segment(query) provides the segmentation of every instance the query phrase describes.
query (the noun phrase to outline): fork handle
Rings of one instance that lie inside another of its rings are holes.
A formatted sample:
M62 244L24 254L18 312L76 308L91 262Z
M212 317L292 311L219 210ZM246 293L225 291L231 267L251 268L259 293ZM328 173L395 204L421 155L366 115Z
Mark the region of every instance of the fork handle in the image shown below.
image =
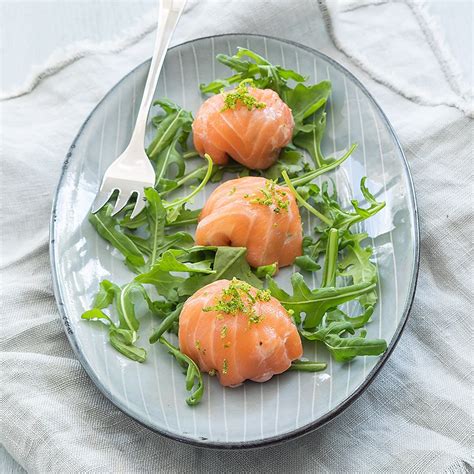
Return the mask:
M157 32L154 51L149 70L137 118L130 142L129 146L143 149L144 145L146 126L149 111L151 107L154 95L164 60L171 38L186 3L186 0L161 0Z

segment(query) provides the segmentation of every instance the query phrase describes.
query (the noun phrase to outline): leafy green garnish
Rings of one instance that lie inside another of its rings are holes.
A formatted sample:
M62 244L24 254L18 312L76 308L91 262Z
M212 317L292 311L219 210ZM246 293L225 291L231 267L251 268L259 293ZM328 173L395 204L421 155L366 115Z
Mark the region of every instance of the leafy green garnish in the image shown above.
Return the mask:
M304 82L306 78L292 70L286 69L278 65L274 65L264 58L251 50L239 47L235 56L230 56L223 54L218 54L215 59L237 72L226 79L216 80L206 85L201 84L200 88L202 93L218 93L224 88L240 82L246 79L252 79L255 87L263 89L268 88L275 90L285 102L287 92L291 89L287 85L288 80L292 80L298 82Z
M350 234L350 238L346 235L345 255L339 263L339 268L343 271L342 276L351 277L354 284L370 280L377 280L377 268L370 260L372 253L372 247L361 248L361 242L368 237L364 232L363 234ZM360 301L363 306L374 306L377 300L377 292L374 290L360 298Z
M138 330L140 325L135 313L134 293L142 296L148 304L150 310L153 310L153 304L142 286L133 281L121 288L106 280L101 282L99 290L94 300L92 309L82 314L82 319L91 320L97 320L101 321L109 327L109 340L112 346L118 351L130 359L140 362L144 362L146 358L146 350L135 345L138 338ZM117 324L106 314L102 310L111 305L114 304L119 320Z
M282 176L284 179L286 185L288 186L299 203L301 205L307 209L310 212L317 217L326 224L331 225L331 221L327 217L312 206L299 194L293 185L286 172L287 171L283 171Z
M305 120L320 110L325 117L324 111L326 103L331 91L331 83L328 81L323 81L319 83L309 86L299 83L292 89L287 92L285 101L291 109L295 123L294 135L298 136L301 131L311 128L308 124L312 124L312 120L305 125ZM321 131L321 139L324 132L324 126Z
M353 144L349 149L343 153L341 157L336 159L323 167L313 171L310 171L296 178L291 180L295 187L304 185L310 183L318 177L326 173L335 169L343 163L352 153L356 149L357 145Z
M165 233L166 211L159 195L156 190L152 188L145 189L145 196L147 200L147 213L149 236L148 240L151 253L150 257L147 263L147 267L150 268L154 263L160 254L160 250L163 248L165 239Z
M162 336L161 336L158 341L165 346L170 354L174 356L179 365L185 369L186 377L185 382L186 390L192 391L191 395L186 399L186 403L191 406L198 404L202 397L204 392L204 386L201 373L198 367L194 361L184 354L176 347L170 343Z
M336 287L335 282L337 265L338 247L338 233L333 229L329 237L326 252L325 264L323 271L323 279L321 288L312 290L307 286L302 275L298 273L294 273L291 278L291 282L293 289L293 295L290 296L287 292L278 287L275 281L268 277L269 284L269 288L273 296L277 298L287 310L292 310L295 320L298 324L302 322L302 314L305 315L303 325L304 329L316 328L321 322L327 311L337 308L338 306L355 299L369 292L375 288L376 284L374 280L370 280L347 286L341 287Z
M325 165L330 164L331 160L327 160L325 159L321 150L321 144L326 125L326 113L322 107L321 109L316 112L308 119L306 121L305 125L300 127L293 139L295 145L308 151L314 163L318 169Z
M383 339L366 339L367 331L361 331L359 335L354 337L343 337L339 334L335 333L331 333L326 336L323 342L337 362L345 362L351 360L357 356L361 356L365 355L372 356L377 356L383 353L387 348L387 342ZM353 334L352 332L348 330L349 334Z
M258 278L264 278L268 275L269 276L273 276L277 273L278 268L276 263L272 263L274 264L260 266L255 269L255 273Z
M322 371L326 369L327 365L328 364L314 361L306 361L296 360L291 363L291 367L287 370L293 371L314 372Z
M365 258L357 263L357 267L354 271L353 284L345 287L336 287L339 232L335 229L331 229L328 236L321 288L314 290L310 290L305 283L301 275L297 273L292 276L293 296L289 295L277 286L273 280L269 279L269 288L273 296L280 300L286 309L291 310L297 323L303 326L300 330L300 334L308 340L321 341L327 348L336 360L342 362L350 360L359 355L379 355L387 349L386 341L381 339L366 339L366 331L362 330L355 336L355 330L364 326L369 320L373 312L372 297L376 284L376 275L372 270L373 265ZM357 317L350 317L338 309L338 306L355 299L365 303L365 310L363 314ZM351 256L346 263L348 268L352 265L356 265ZM302 322L302 313L306 314ZM360 239L354 241L359 244Z
M354 336L355 332L353 325L348 322L332 322L318 330L313 332L301 331L301 335L307 339L310 340L323 342L336 361L343 362L351 360L355 357L364 355L375 356L382 354L387 349L387 344L385 340L381 339L366 339L366 330L360 331L358 335Z
M167 99L159 99L154 102L154 105L159 105L165 113L153 118L152 123L156 128L155 137L148 147L146 151L150 159L155 162L156 180L156 185L159 191L162 179L169 178L169 171L174 167L176 170L173 178L177 178L183 175L185 168L184 158L182 154L186 147L185 144L190 132L193 119L192 114ZM176 149L179 145L181 150Z
M148 340L152 344L156 343L165 332L169 331L174 324L179 321L179 316L181 312L182 308L182 304L178 304L175 309L170 312L163 320L157 329L153 333Z
M211 268L212 260L202 260L195 263L183 262L178 259L181 256L186 255L186 250L167 250L159 259L152 268L152 272L154 270L172 272L186 272L190 273L213 274L217 272Z
M165 202L163 206L167 210L173 209L178 211L174 214L173 213L174 218L170 219L170 213L168 212L167 220L172 223L179 216L183 209L180 207L188 202L203 189L206 184L209 180L212 174L213 167L213 163L211 157L207 154L204 156L208 163L207 171L203 179L199 185L188 195L183 197L178 198L170 202Z
M280 179L282 171L286 171L290 178L294 178L302 173L308 172L310 168L309 164L305 161L304 156L301 152L294 148L287 147L282 150L276 163L266 170L262 170L262 175L268 179L277 180L275 179Z
M193 294L200 288L215 281L222 279L231 279L235 277L239 280L245 281L255 287L262 288L262 283L258 277L253 273L246 259L246 255L247 249L242 247L217 247L214 259L213 267L214 273L206 276L198 275L194 275L189 278L180 286L178 291L181 296L188 296Z
M294 263L302 270L313 272L319 270L321 267L317 262L315 259L308 255L303 255L296 258Z
M376 286L375 282L366 282L356 285L351 285L343 287L330 287L311 290L306 284L302 275L298 273L294 273L291 278L291 282L293 289L293 296L289 294L277 286L276 282L270 278L269 281L269 288L273 296L277 298L287 310L293 310L296 323L301 322L301 317L304 312L305 316L303 324L304 328L314 328L320 323L325 313L329 310L357 298L374 289Z
M337 228L341 232L348 230L355 224L365 220L373 216L385 207L385 202L378 202L365 185L367 177L361 179L360 187L361 191L369 206L362 209L358 200L351 200L353 211L342 209L340 205L337 201L337 195L335 191L330 195L327 182L323 183L322 190L318 198L318 206L321 210L331 221L331 227Z
M120 229L115 218L111 216L114 207L110 204L107 204L95 214L89 213L89 221L94 227L102 238L106 240L124 256L126 261L132 269L136 271L145 264L144 256L133 241Z
M171 222L167 222L167 226L186 226L192 224L196 224L200 213L201 213L201 209L189 210L185 208L181 208L178 214L175 219Z

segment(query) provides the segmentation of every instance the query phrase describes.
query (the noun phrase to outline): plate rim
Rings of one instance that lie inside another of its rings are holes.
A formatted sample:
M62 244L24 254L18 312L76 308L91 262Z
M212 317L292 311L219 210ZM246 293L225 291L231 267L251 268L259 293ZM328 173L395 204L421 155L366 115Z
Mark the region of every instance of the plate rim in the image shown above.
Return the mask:
M153 432L173 440L203 448L224 450L261 448L276 445L305 435L316 430L345 411L371 384L391 355L397 344L405 327L413 305L418 280L420 261L420 231L418 207L413 179L408 162L397 135L385 113L373 96L358 78L339 62L318 50L292 40L254 33L225 33L200 37L174 45L168 51L202 40L210 40L215 38L236 37L246 38L250 37L267 39L300 48L328 62L354 82L378 111L400 153L408 181L408 193L413 204L414 226L414 246L413 251L414 263L412 268L410 285L404 310L393 336L387 349L367 375L359 387L335 407L324 415L303 426L282 434L258 440L237 442L211 441L207 439L189 438L148 424L147 421L130 412L100 380L97 376L80 349L71 327L62 296L55 242L58 199L74 149L87 124L98 108L121 83L150 60L149 58L133 68L111 87L86 117L67 152L53 199L49 228L49 251L54 295L63 327L74 353L88 376L103 395L119 410Z

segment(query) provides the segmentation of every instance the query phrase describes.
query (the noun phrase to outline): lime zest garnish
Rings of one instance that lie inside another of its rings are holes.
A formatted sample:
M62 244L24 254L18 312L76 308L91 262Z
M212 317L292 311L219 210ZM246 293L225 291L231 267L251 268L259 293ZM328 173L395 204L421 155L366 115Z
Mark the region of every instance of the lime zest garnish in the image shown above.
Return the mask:
M253 109L262 109L266 107L266 103L258 101L255 97L250 94L248 87L253 85L253 79L246 79L241 81L237 88L234 90L224 94L224 106L220 111L223 112L230 109L234 110L239 102L246 107L249 111Z

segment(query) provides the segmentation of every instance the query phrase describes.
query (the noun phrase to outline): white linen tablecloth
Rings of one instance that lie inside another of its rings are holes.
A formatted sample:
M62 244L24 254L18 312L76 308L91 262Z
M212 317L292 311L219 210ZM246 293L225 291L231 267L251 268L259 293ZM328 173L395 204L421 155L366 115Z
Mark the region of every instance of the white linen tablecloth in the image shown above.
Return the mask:
M119 42L69 51L59 55L33 82L1 101L1 324L0 441L23 467L30 472L406 472L467 472L471 470L472 407L470 398L472 347L471 341L472 275L471 251L472 219L473 99L424 10L415 2L331 2L311 0L205 0L190 1L174 37L174 44L196 37L228 32L250 32L282 37L311 46L335 58L362 80L387 114L399 136L413 174L418 201L422 236L421 263L417 294L405 332L389 361L365 393L337 418L312 434L279 446L252 451L228 452L200 449L176 443L149 431L116 409L93 385L72 353L63 330L53 296L48 251L48 229L51 204L65 154L82 122L105 93L127 72L151 55L154 36L151 32L156 12L152 13Z

